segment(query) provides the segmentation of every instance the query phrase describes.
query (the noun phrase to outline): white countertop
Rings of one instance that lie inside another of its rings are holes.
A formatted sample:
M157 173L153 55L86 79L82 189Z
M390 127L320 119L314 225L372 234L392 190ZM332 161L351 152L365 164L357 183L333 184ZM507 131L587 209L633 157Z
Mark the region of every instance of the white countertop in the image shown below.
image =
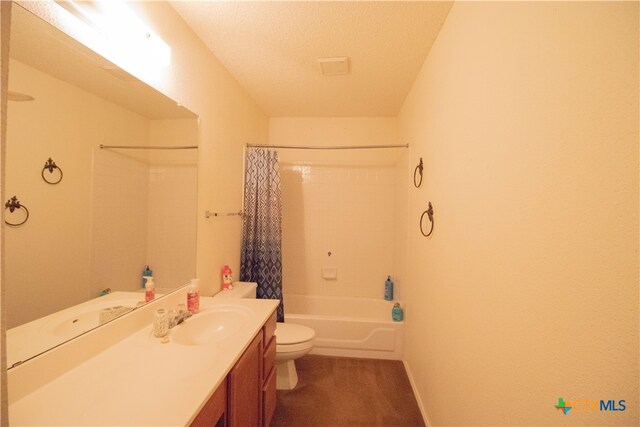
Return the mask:
M10 367L17 363L22 362L81 334L86 331L99 326L99 311L104 308L116 306L125 306L133 309L144 303L144 294L140 292L124 292L118 291L99 297L34 320L10 329L6 332L7 366ZM75 319L79 319L74 321L73 325L65 330L61 328L66 320L69 325ZM56 327L63 330L55 331Z
M151 324L135 331L131 335L14 402L9 407L10 425L80 425L141 426L145 425L168 426L181 426L188 425L220 384L256 334L277 306L279 301L246 299L201 298L201 311L208 307L233 304L249 308L254 315L232 336L221 342L205 345L182 345L171 342L163 345L158 338L153 337Z

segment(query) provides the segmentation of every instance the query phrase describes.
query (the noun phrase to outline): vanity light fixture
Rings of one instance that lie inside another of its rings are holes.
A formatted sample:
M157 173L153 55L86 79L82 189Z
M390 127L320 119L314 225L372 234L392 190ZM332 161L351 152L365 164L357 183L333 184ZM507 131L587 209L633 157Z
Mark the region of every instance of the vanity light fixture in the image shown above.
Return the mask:
M152 30L121 0L90 0L86 1L68 0L56 0L56 3L98 33L119 61L137 68L165 68L171 63L171 48Z

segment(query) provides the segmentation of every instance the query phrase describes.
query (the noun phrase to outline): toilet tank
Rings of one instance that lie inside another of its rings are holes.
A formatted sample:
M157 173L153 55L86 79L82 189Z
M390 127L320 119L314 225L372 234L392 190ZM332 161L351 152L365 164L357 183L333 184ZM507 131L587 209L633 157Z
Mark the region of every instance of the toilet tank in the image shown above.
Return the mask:
M233 289L229 290L223 290L217 293L214 297L219 298L245 298L256 299L256 294L257 282L233 282Z

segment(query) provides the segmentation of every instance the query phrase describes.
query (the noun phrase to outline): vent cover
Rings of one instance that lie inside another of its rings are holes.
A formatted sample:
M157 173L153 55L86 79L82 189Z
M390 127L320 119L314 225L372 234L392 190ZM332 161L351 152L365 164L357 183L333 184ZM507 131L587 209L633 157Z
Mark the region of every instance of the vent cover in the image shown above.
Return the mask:
M322 74L326 76L330 76L343 75L349 74L350 70L349 63L349 57L331 57L327 58L318 58L318 62L320 66Z

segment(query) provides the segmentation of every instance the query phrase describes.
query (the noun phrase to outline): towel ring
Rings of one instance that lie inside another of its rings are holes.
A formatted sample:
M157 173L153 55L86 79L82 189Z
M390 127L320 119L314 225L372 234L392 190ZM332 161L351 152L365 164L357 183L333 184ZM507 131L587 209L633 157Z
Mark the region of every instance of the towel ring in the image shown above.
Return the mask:
M417 189L421 186L423 178L423 161L421 156L420 159L419 163L414 170L413 181L414 179L414 185ZM418 183L417 174L419 171L419 181Z
M45 164L42 170L41 175L43 180L47 183L53 185L58 184L63 178L63 174L62 169L58 166L56 164L52 159L53 158L49 158ZM52 181L48 180L45 176L45 170L49 170L49 173L53 174L54 169L56 169L60 172L60 176L59 177L56 181Z
M434 214L433 209L431 202L429 202L427 210L423 212L420 218L420 230L422 234L424 237L428 237L432 234L434 226L434 222L433 215ZM426 235L423 228L423 218L426 213L431 224L431 226L429 231Z
M5 210L9 209L10 213L12 213L18 209L25 209L26 215L23 221L18 223L12 223L6 220L5 219L5 223L10 226L16 227L22 225L28 221L29 217L29 211L25 206L20 203L15 195L5 203Z

